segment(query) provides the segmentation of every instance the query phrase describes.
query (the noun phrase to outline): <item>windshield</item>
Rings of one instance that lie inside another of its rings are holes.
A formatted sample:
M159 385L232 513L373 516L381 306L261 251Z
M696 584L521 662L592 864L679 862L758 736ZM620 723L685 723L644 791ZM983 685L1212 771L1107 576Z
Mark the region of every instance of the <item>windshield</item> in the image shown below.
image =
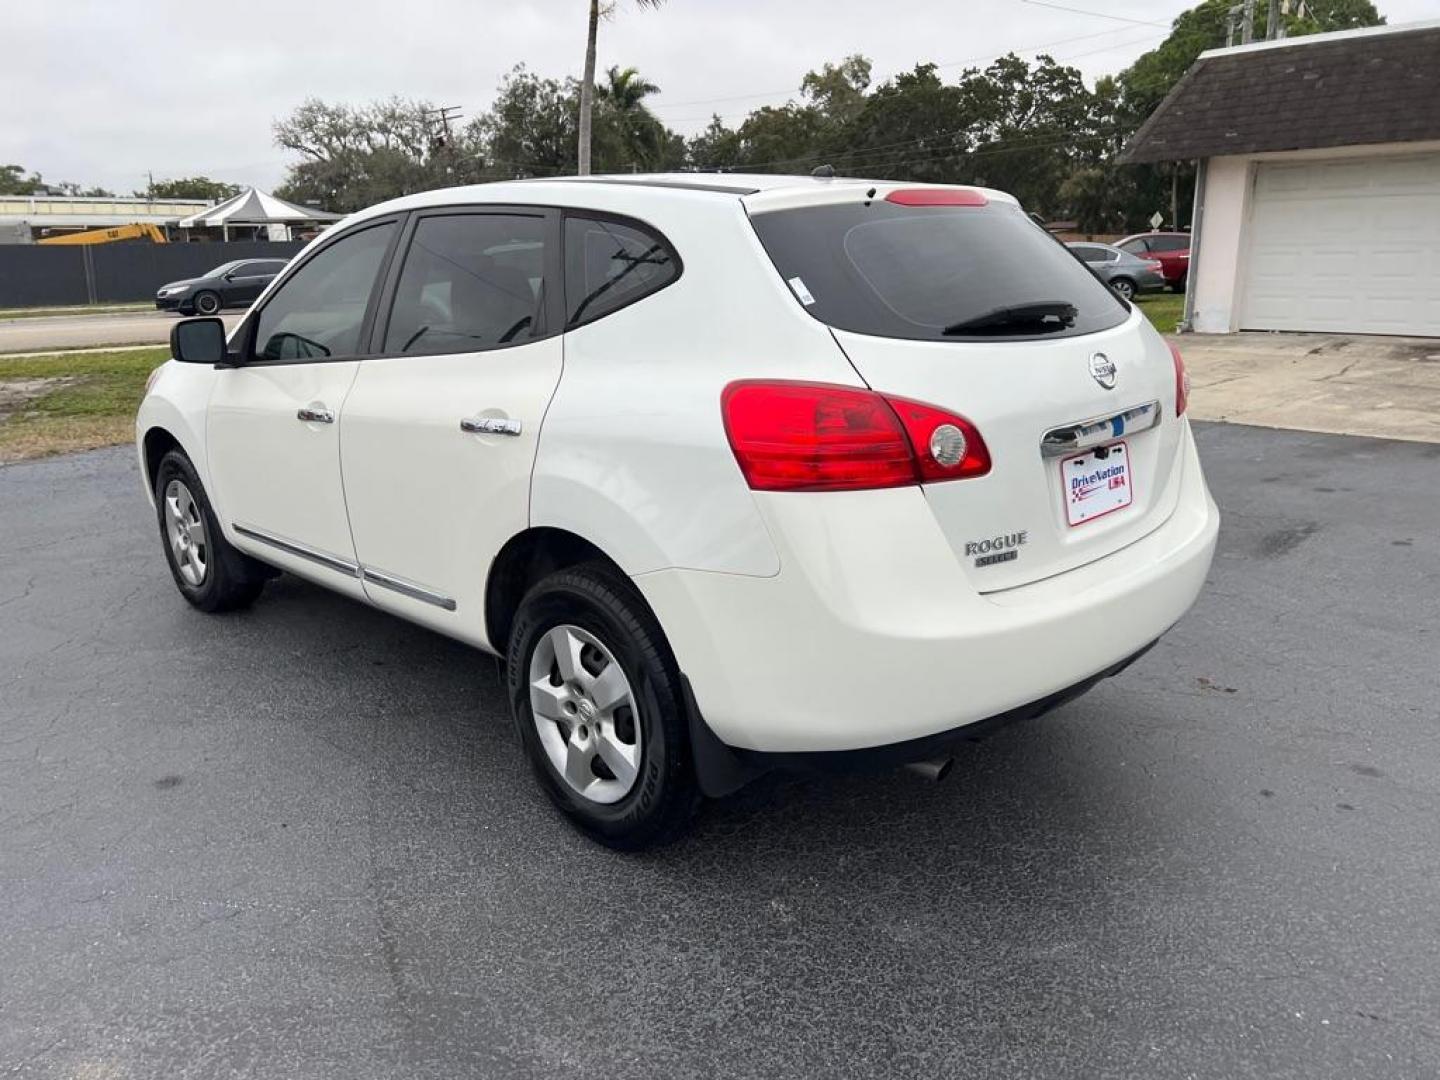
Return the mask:
M798 299L813 316L834 327L877 336L925 340L1068 337L1117 326L1128 317L1128 308L1074 257L1014 204L993 202L986 206L903 206L878 200L758 213L752 222L769 256Z

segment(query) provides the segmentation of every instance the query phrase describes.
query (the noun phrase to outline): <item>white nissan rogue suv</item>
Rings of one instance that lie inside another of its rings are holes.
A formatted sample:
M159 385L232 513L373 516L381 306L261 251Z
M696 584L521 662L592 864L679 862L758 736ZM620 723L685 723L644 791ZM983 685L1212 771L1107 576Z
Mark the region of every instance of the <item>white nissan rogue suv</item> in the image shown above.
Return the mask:
M677 834L703 795L724 795L768 769L940 761L952 743L1002 721L1040 714L1125 667L1190 608L1210 566L1218 523L1185 414L1187 381L1180 357L1150 325L999 191L818 177L675 174L516 182L420 193L355 214L311 243L262 294L227 341L219 319L189 319L173 327L173 359L155 372L137 418L139 453L173 578L187 601L206 612L245 606L282 570L504 657L518 735L548 796L583 830L608 845L635 849Z

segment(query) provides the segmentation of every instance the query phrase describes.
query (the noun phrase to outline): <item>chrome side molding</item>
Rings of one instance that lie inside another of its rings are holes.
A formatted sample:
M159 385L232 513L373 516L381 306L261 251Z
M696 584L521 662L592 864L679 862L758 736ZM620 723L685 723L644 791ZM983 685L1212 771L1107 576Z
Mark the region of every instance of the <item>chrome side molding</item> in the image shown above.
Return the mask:
M1041 454L1046 457L1060 456L1081 451L1124 436L1150 429L1159 423L1162 408L1157 400L1118 413L1086 420L1050 429L1041 437Z
M457 610L457 601L414 583L369 567L364 567L323 551L295 541L289 540L242 523L232 523L232 527L237 533L292 555L303 558L335 571L396 592L451 612Z
M232 523L232 527L237 533L285 552L311 561L351 577L358 577L360 570L357 564L301 543L285 539L256 528L239 523Z
M455 600L405 580L365 566L362 570L362 576L364 581L396 592L406 596L441 608L448 611L456 611L457 605Z

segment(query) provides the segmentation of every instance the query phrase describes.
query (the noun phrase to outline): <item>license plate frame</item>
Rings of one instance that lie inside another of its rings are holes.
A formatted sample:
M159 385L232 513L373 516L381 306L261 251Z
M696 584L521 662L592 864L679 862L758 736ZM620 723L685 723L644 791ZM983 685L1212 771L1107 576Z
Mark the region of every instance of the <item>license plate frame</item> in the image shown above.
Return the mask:
M1123 439L1062 458L1059 464L1061 496L1068 528L1077 528L1131 507L1134 501L1134 468L1128 440ZM1116 485L1117 474L1103 475L1090 486L1077 488L1073 482L1078 472L1083 479L1085 467L1095 466L1098 473L1114 467L1117 453L1120 458L1121 471L1118 476L1122 483ZM1104 452L1105 456L1100 458L1096 452ZM1102 497L1090 501L1096 494Z

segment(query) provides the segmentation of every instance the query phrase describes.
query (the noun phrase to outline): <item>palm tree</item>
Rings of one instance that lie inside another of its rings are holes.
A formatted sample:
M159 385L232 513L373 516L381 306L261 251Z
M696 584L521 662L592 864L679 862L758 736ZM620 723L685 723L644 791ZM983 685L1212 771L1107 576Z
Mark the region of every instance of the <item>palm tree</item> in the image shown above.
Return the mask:
M580 104L578 154L578 174L587 176L590 172L592 119L598 21L602 14L608 16L614 8L608 2L602 10L601 0L590 0L587 44L583 76L580 88ZM639 8L657 8L664 0L635 0Z
M643 99L659 91L660 87L643 78L636 67L629 67L622 70L617 66L612 66L607 73L607 82L597 88L600 97L610 102L622 113L627 113L642 107Z

